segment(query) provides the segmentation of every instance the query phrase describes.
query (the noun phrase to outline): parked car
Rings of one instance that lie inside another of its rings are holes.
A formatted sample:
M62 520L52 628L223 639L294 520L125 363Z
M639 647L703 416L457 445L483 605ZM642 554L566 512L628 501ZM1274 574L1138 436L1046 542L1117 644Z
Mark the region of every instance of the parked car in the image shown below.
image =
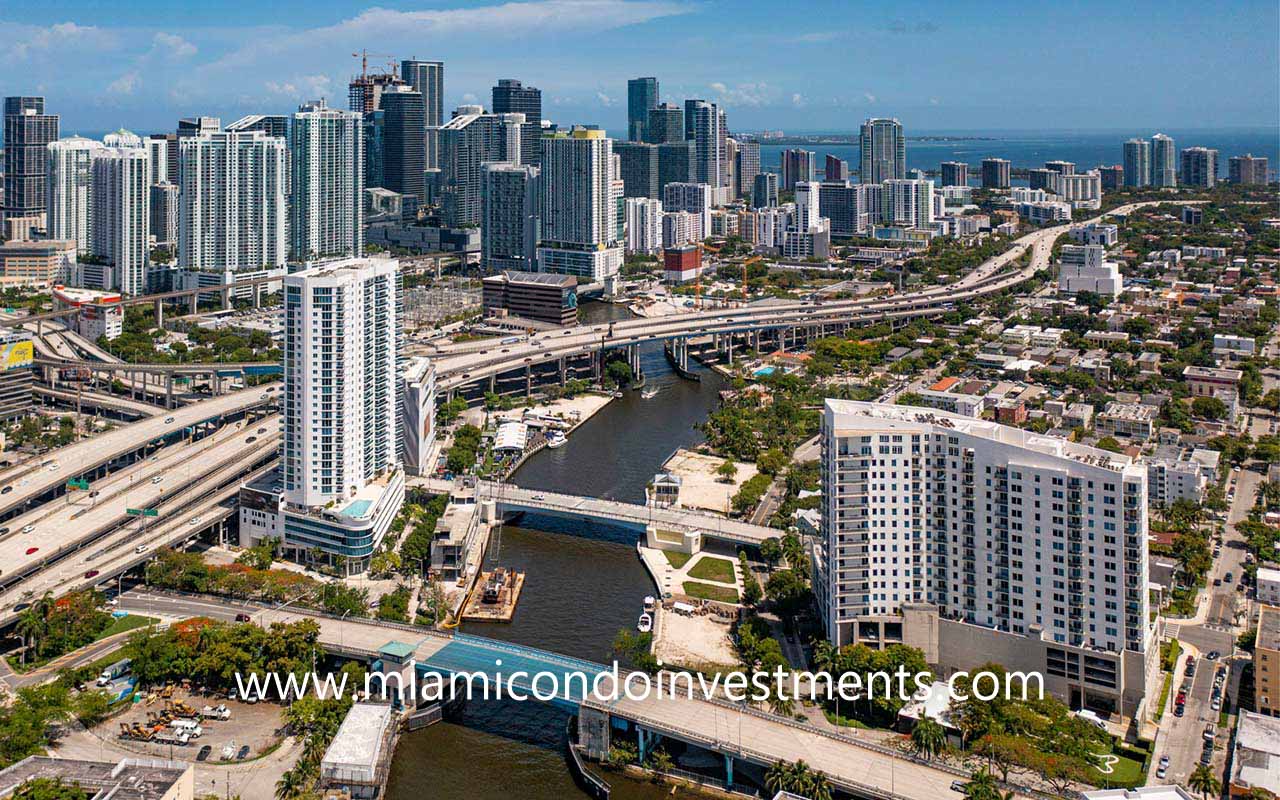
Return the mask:
M250 751L250 747L247 745L243 745L239 750L236 756L236 760L244 760L248 755Z
M203 745L197 754L196 761L201 762L206 761L212 752L212 747L209 745Z

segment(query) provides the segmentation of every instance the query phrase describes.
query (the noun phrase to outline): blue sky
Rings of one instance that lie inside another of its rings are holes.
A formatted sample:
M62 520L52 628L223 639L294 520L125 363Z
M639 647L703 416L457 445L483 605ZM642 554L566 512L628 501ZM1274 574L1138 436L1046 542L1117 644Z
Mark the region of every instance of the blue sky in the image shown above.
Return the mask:
M408 56L446 61L446 113L460 102L487 102L496 78L515 77L544 90L544 115L563 124L578 122L624 128L627 78L656 74L664 101L703 96L727 107L731 129L852 130L866 116L897 116L912 130L1275 127L1280 117L1280 5L1273 0L1222 3L1186 2L909 2L881 3L791 0L448 0L368 4L330 0L258 0L253 3L179 0L0 0L0 94L44 94L67 134L127 127L143 132L172 128L178 116L291 112L300 101L322 96L345 107L346 82L360 66L350 54L367 47L374 64Z

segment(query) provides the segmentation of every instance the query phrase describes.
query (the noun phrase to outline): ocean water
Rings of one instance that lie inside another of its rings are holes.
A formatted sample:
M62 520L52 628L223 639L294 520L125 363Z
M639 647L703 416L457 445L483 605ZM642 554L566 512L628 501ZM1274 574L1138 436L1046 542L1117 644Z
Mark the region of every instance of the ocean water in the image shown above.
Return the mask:
M1249 153L1269 158L1272 175L1280 166L1280 129L1228 129L1116 131L1097 132L963 131L913 131L907 128L906 168L936 170L943 161L958 161L970 164L971 180L985 157L998 157L1010 160L1014 168L1042 167L1045 161L1062 160L1074 162L1079 170L1105 165L1121 164L1123 143L1130 138L1150 138L1154 133L1162 132L1172 137L1178 150L1193 146L1210 147L1219 150L1219 174L1226 177L1228 157ZM827 154L849 161L852 170L858 170L861 149L856 145L822 144L784 145L761 143L762 170L776 172L780 169L780 155L783 150L795 148L814 151L820 177ZM957 137L950 140L915 140L912 136Z

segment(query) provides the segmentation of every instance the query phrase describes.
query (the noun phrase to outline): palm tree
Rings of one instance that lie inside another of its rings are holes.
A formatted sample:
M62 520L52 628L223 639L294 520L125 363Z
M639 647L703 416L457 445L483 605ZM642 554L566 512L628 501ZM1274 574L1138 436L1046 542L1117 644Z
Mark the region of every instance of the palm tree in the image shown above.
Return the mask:
M1001 795L995 777L985 767L971 774L970 780L964 788L965 796L970 800L1001 800Z
M302 776L298 770L290 769L283 773L276 783L274 797L278 800L293 800L301 796L304 788Z
M1207 800L1212 796L1217 796L1221 791L1221 783L1210 768L1205 765L1198 765L1188 778L1188 787L1199 793Z
M818 672L834 673L839 656L839 649L827 639L814 641L812 658L814 666Z
M912 747L916 754L930 760L944 749L946 742L946 732L938 722L929 717L923 717L913 728L910 735Z
M783 761L779 760L769 767L765 774L764 778L766 787L770 792L777 793L786 790L790 785L790 765Z

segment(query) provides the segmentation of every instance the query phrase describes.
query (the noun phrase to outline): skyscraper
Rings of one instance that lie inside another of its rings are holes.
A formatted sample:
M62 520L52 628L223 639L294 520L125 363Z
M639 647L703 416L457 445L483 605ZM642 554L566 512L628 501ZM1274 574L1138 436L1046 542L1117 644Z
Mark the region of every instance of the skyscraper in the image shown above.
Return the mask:
M364 572L403 503L404 478L399 459L399 393L397 363L399 344L399 282L397 261L390 259L347 259L296 272L284 277L284 340L281 357L284 374L283 430L280 464L283 492L284 550L303 560L317 548L329 563L342 566L348 574Z
M603 130L576 126L571 130L543 138L542 191L542 229L538 257L541 271L574 275L608 283L616 277L622 263L622 247L618 232L618 211L619 197L615 196L613 169L612 143Z
M694 178L693 170L694 156L694 143L691 139L657 145L658 153L658 192L656 197L660 197L666 185L673 182L692 182Z
M848 162L828 153L825 157L824 177L826 181L844 181L850 179L850 174Z
M1146 140L1134 138L1124 143L1123 150L1124 185L1128 187L1144 187L1151 184L1151 143Z
M382 117L382 187L413 197L419 202L425 201L426 141L424 122L423 94L404 84L385 88L380 97Z
M660 197L659 184L659 149L657 145L630 141L626 142L614 142L613 151L619 160L621 177L624 184L624 196L628 198L639 197L656 198Z
M936 408L948 395L938 392L926 408L827 399L821 430L822 508L814 588L831 643L838 647L862 641L904 641L936 654L944 670L976 668L998 651L1005 669L1042 672L1047 690L1063 698L1083 691L1092 703L1110 705L1123 715L1133 714L1145 694L1153 630L1148 614L1147 469L1121 455ZM939 637L952 644L938 648Z
M1075 174L1076 166L1074 162L1059 160L1055 160L1045 162L1044 169L1057 174L1064 175Z
M229 131L239 131L243 132L260 131L270 136L281 138L287 138L289 134L289 117L283 114L275 115L254 114L245 116L227 125L225 129Z
M536 165L540 163L541 151L540 141L541 137L542 104L541 91L536 88L523 85L519 80L501 78L492 90L492 114L520 113L525 115L525 122L521 132L521 163Z
M1009 160L998 158L987 158L982 160L981 167L982 184L983 188L1009 188L1011 180L1011 164Z
M686 129L692 121L694 148L693 172L695 181L716 188L726 186L725 163L725 139L724 116L716 104L698 100L686 102Z
M130 296L146 293L147 264L149 260L150 198L151 184L148 151L143 147L127 148L105 147L95 153L92 162L93 190L93 254L111 264L107 284L97 288L114 289Z
M534 272L537 268L537 247L540 228L539 206L541 189L539 167L494 161L483 164L482 181L481 261L483 269L489 272L508 270Z
M684 110L679 106L667 102L650 109L647 113L647 121L644 133L644 141L653 144L659 144L684 141L686 139L684 131Z
M933 204L933 181L916 179L892 179L882 182L880 217L882 224L917 229L925 228L934 221Z
M164 183L177 183L177 139L176 134L151 134L145 143L150 155L150 160L153 184ZM169 169L172 161L173 167Z
M150 190L150 233L158 247L176 248L178 233L178 216L179 186L169 183L152 183ZM149 283L148 292L154 288Z
M290 255L294 262L309 265L317 261L345 257L358 257L364 255L364 141L360 113L328 108L323 100L305 104L293 115L289 138L290 196Z
M675 213L683 211L694 215L695 227L690 238L696 242L710 236L710 227L712 200L712 187L699 183L672 183L665 186L662 200L664 213Z
M1158 187L1175 187L1177 183L1177 154L1174 140L1160 132L1152 136L1151 145L1152 164L1151 171L1151 185Z
M81 137L69 137L48 144L48 173L46 194L47 206L47 230L50 239L75 241L78 253L91 253L93 215L92 211L93 189L92 163L94 157L103 147L101 142Z
M945 187L948 186L968 186L968 164L964 162L943 162L941 165L941 185Z
M761 171L760 142L752 140L743 140L738 142L738 147L736 159L735 179L737 182L736 193L739 198L750 194L754 186L755 178Z
M659 85L656 77L644 77L628 80L628 141L653 141L647 138L646 133L650 109L657 108L659 97Z
M442 218L449 225L479 224L481 220L482 168L485 162L502 162L520 164L524 146L523 134L526 120L523 114L488 114L479 106L467 105L456 108L453 118L440 129Z
M778 176L773 173L761 172L754 178L752 194L752 208L756 209L777 206L778 202Z
M444 66L442 61L401 60L401 79L422 95L423 102L424 146L424 161L426 169L434 169L439 167L439 152L438 129L445 123L443 106Z
M663 204L657 199L645 197L630 197L625 200L626 234L625 248L627 252L655 254L662 250L663 240L662 220L663 214Z
M1210 188L1216 185L1217 175L1218 150L1200 147L1185 148L1181 153L1181 171L1182 183L1188 186L1206 187Z
M901 123L897 119L871 118L862 123L860 141L860 160L861 164L859 181L863 183L880 183L886 180L906 177L905 140Z
M348 89L348 109L359 113L368 114L381 108L381 95L387 90L393 87L406 86L409 82L391 73L373 73L355 76L350 83Z
M285 267L288 261L285 141L259 132L214 131L180 139L179 173L181 181L179 205L178 266L190 271L192 280L202 280L202 276L221 276L215 284L237 280L235 273Z
M791 149L781 152L781 191L793 192L797 183L804 182L811 182L816 180L816 157L814 152L800 149Z
M46 212L47 166L49 154L48 145L59 138L59 116L45 114L44 97L11 96L4 99L4 184L3 205L0 209L0 223L14 217L43 216Z
M1264 157L1256 157L1251 154L1230 157L1228 176L1230 182L1236 184L1266 184L1268 180L1268 159Z

